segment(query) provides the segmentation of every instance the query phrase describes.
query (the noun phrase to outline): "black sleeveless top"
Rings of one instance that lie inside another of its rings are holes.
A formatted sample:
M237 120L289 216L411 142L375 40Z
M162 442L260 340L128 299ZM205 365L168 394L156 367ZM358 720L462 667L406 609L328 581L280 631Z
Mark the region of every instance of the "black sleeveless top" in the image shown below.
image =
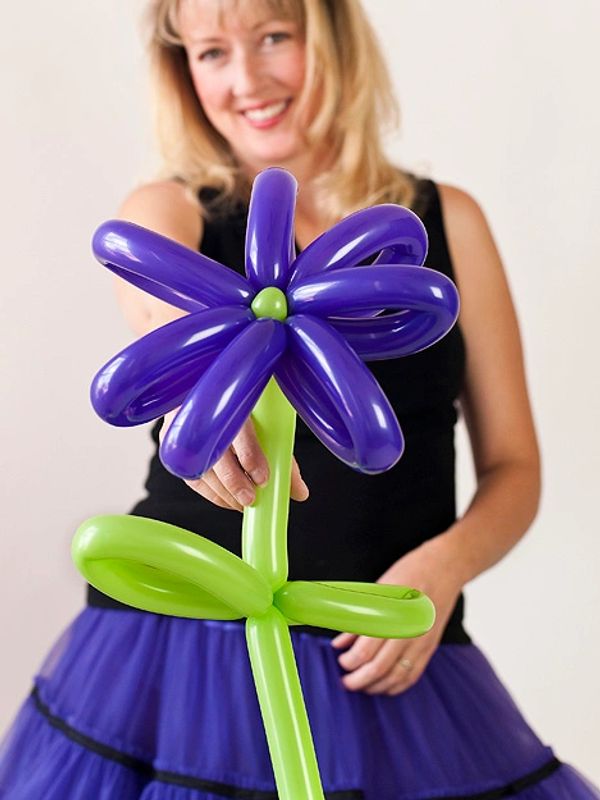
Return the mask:
M444 339L426 350L400 359L366 362L392 404L405 437L405 451L399 462L388 472L370 476L353 471L329 452L298 416L294 453L311 496L303 503L291 501L288 538L289 579L376 581L399 557L448 528L455 520L455 474L454 427L457 417L455 403L462 386L466 351L460 329L457 324ZM131 514L165 521L205 536L241 556L241 514L223 509L205 500L163 467L158 457L160 421L151 429L156 448L145 485L148 495L133 507ZM244 274L245 207L206 221L201 249L204 254ZM419 181L415 210L423 220L430 240L426 265L454 278L446 239L438 190L433 181ZM464 598L461 594L445 629L442 643L471 643L462 625ZM104 607L125 607L89 586L88 603ZM293 626L294 630L331 634L336 633L306 626Z

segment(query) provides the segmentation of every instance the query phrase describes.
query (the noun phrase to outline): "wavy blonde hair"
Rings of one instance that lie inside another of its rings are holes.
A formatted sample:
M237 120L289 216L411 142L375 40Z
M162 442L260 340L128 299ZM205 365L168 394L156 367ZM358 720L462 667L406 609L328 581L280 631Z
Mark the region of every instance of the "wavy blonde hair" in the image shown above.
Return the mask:
M300 25L306 44L306 74L303 91L298 104L301 110L316 93L319 98L318 109L310 121L305 134L307 146L314 147L323 142L328 142L329 167L316 179L321 212L333 222L357 209L380 202L395 202L411 207L415 198L415 179L389 162L384 152L382 138L384 131L396 128L399 122L399 111L388 72L373 31L358 0L260 0L279 18L292 19ZM248 201L249 181L236 161L228 143L209 122L196 95L188 66L187 55L177 26L182 0L151 0L147 9L148 43L155 108L155 126L164 162L162 176L182 179L196 197L200 187L214 187L219 203L232 204ZM229 0L238 4L258 0Z

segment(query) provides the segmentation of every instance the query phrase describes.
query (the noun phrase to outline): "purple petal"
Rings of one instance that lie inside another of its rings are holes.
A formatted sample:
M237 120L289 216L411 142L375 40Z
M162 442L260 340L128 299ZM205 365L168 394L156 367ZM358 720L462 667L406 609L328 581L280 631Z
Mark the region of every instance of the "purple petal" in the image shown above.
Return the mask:
M123 350L109 361L95 376L91 389L92 403L97 413L109 423L119 426L137 425L159 417L179 405L217 356L255 317L249 309L237 307L226 307L202 311L176 320L150 333Z
M283 169L271 168L260 173L254 181L248 215L245 252L246 274L253 287L258 290L268 286L275 286L283 290L287 285L290 262L294 256L294 213L298 182L290 173Z
M93 238L93 251L99 261L116 274L143 290L175 306L191 312L226 305L248 305L254 295L252 288L243 276L217 262L166 237L129 222L118 220L110 220L99 227Z
M172 473L184 478L195 478L205 473L221 458L249 415L272 374L274 367L286 347L286 335L283 323L273 319L265 318L253 322L233 340L202 376L175 417L161 445L160 456L163 463Z
M379 265L356 271L351 268L341 269L320 278L314 277L300 283L288 293L288 302L291 313L308 313L326 318L347 340L360 356L366 359L388 358L404 355L424 349L442 338L455 323L459 308L458 292L450 279L437 271L422 267ZM382 307L400 309L400 313L386 315L368 319L342 319L346 312L366 313Z
M282 390L305 422L329 450L354 469L368 473L377 473L391 468L401 456L403 449L403 437L392 407L376 380L341 336L325 322L306 315L289 317L287 321L289 348L276 367L276 378Z
M344 337L347 342L363 361L383 360L410 355L431 346L446 334L447 330L443 321L434 314L408 310L371 319L361 319L349 320L333 318L328 319L329 324Z
M362 210L348 216L319 237L300 253L294 263L289 286L293 287L313 275L356 265L379 252L393 246L395 264L399 258L412 265L422 265L427 253L427 234L424 226L418 216L408 209L392 204L384 204Z

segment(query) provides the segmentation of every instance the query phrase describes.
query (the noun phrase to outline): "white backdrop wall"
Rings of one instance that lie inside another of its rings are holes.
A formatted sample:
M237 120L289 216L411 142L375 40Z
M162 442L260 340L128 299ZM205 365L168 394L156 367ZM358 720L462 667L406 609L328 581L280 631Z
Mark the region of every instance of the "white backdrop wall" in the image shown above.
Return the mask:
M600 170L596 152L600 134L597 87L600 7L594 0L577 0L568 7L558 0L456 0L452 3L367 0L366 5L389 60L403 111L403 134L389 143L392 154L404 165L471 191L486 211L505 261L521 322L534 408L544 455L544 497L541 511L529 534L504 561L467 587L467 628L494 664L534 729L562 757L600 784L599 607L597 509L599 462L598 276L599 228L592 225L592 212L600 207ZM83 583L70 561L69 544L76 526L89 515L124 511L141 495L144 465L151 449L146 430L115 430L96 419L88 402L88 384L96 368L131 338L113 302L110 277L90 258L90 235L99 222L112 215L129 187L152 175L154 160L150 134L145 65L138 30L143 1L93 0L63 3L10 4L0 79L3 99L2 158L3 281L0 300L2 384L1 447L3 528L0 618L4 654L0 690L0 728L4 730L16 712L47 649L83 605ZM460 503L464 507L474 486L466 436L458 430Z

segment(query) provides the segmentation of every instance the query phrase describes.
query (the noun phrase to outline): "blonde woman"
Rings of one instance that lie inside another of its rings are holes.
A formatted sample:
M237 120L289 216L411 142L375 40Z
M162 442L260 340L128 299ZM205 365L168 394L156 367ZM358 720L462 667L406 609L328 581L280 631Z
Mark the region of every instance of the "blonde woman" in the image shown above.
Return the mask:
M163 178L130 193L120 214L242 271L246 207L251 179L262 169L276 164L290 170L299 181L295 239L300 250L347 213L378 202L396 202L412 207L424 220L431 238L428 264L456 280L463 303L458 326L436 346L409 358L368 364L396 410L406 437L406 454L392 470L375 478L355 473L332 457L299 420L291 492L295 502L290 515L290 578L380 581L418 586L434 600L438 617L432 630L421 638L390 641L295 627L292 634L326 796L340 800L519 797L528 800L600 798L600 792L536 738L462 623L464 585L502 558L525 533L537 511L540 479L539 455L527 393L517 322L499 257L482 211L465 191L416 178L388 162L380 145L381 126L393 121L394 105L386 70L358 0L153 0L149 7L151 59L157 98L157 118L165 165ZM221 798L274 799L275 785L247 656L242 623L170 618L129 609L90 588L87 605L50 653L7 739L0 765L0 796L5 800L217 800ZM146 483L147 495L131 513L164 520L205 535L239 554L240 512L270 475L249 420L227 453L208 474L186 484L169 474L154 455ZM465 515L455 518L453 430L458 406L466 418L478 477L477 490ZM182 313L120 282L117 296L135 334L141 336ZM160 427L151 432L158 446Z

